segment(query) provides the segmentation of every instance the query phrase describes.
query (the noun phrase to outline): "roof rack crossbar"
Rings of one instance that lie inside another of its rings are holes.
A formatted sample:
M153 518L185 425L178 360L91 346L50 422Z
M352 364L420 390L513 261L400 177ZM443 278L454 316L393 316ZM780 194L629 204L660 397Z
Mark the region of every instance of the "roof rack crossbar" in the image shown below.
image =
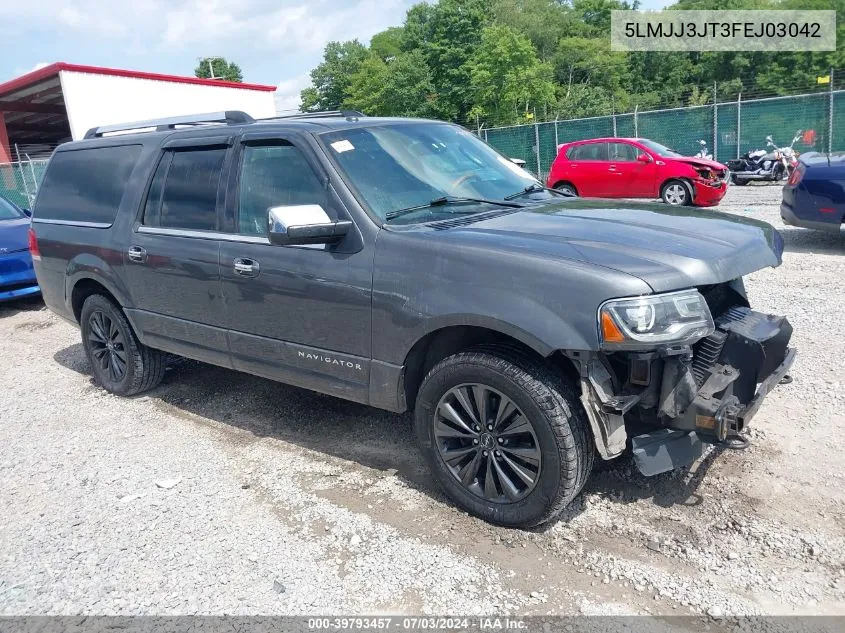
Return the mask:
M127 123L100 126L91 129L85 134L84 139L98 138L110 133L123 132L153 128L159 131L173 129L181 125L225 124L230 125L251 123L255 120L244 112L234 110L214 113L187 115Z
M264 120L289 119L300 119L323 118L330 117L353 118L361 118L367 116L359 111L351 110L331 110L326 111L302 112L271 117Z

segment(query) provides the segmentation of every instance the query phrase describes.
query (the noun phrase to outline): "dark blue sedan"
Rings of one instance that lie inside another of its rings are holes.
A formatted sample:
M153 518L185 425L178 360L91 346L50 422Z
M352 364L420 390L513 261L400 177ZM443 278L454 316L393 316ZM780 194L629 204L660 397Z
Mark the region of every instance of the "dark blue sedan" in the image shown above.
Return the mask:
M781 216L785 224L831 232L839 232L845 219L845 153L827 154L812 152L801 156L798 165L791 175L783 190L783 199L781 207Z
M38 286L28 245L28 231L30 224L29 212L20 208L0 195L0 302L39 294L40 290Z

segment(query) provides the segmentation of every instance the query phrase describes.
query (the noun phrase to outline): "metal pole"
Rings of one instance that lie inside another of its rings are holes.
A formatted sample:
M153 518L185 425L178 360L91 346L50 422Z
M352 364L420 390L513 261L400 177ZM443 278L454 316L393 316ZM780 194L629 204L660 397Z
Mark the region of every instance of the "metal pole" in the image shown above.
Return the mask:
M613 137L617 137L617 124L615 110L615 98L612 97L612 119Z
M737 121L736 144L736 158L739 159L741 151L740 149L741 139L741 92L739 92L737 102Z
M33 180L33 188L37 194L38 185L37 178L34 169L32 161L28 154L25 154L29 165Z
M555 148L555 154L557 154L557 149L559 145L558 126L558 118L557 115L554 124Z
M634 116L634 135L635 137L639 137L638 130L638 105L635 105Z
M712 154L714 160L718 160L718 116L717 112L718 108L717 101L717 85L714 81L713 98L714 103L713 106L713 150Z
M829 115L828 146L828 153L832 153L833 130L834 95L833 89L834 79L834 69L830 68L830 80L829 84L830 88L829 93Z
M539 124L535 122L534 124L535 132L535 144L537 167L537 175L539 179L541 176L540 153L539 130Z
M485 129L483 130L484 134L484 139L486 143L488 140L488 136L487 129Z
M22 181L27 199L31 206L32 199L23 169L20 154L19 148L17 143L15 143L14 146L17 159L18 168L20 172Z

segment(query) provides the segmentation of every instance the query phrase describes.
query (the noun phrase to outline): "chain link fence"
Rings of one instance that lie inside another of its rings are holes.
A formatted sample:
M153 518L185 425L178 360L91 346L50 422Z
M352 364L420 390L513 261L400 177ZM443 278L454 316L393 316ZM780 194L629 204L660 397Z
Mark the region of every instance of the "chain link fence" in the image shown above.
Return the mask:
M39 185L43 177L48 162L47 158L37 160L23 160L16 162L0 164L0 194L23 208L31 208Z
M766 136L771 135L778 146L789 145L798 130L803 134L793 147L799 152L816 151L824 152L845 150L845 90L747 100L739 98L735 101L707 105L618 114L605 116L489 128L478 130L479 135L508 157L526 160L526 168L545 179L557 154L557 146L562 143L598 137L643 137L659 142L684 155L694 155L700 150L699 141L704 140L716 160L724 163L748 151L766 147Z

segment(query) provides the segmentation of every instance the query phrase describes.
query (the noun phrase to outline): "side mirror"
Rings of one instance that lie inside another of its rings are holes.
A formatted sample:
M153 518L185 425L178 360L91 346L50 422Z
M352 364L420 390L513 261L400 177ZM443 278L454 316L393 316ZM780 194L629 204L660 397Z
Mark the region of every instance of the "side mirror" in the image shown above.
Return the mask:
M706 141L702 140L700 140L699 143L702 147L706 146Z
M322 207L317 204L281 206L268 208L268 236L271 243L277 245L330 244L339 242L348 232L353 224L349 221L332 221Z
M525 167L526 165L526 161L522 159L516 158L509 158L510 161L520 167Z
M24 214L27 217L31 218L32 216L32 211L29 209L25 208L21 208L21 210Z
M640 153L637 157L637 161L639 162L646 163L650 163L652 159L651 158L648 154L644 153Z

